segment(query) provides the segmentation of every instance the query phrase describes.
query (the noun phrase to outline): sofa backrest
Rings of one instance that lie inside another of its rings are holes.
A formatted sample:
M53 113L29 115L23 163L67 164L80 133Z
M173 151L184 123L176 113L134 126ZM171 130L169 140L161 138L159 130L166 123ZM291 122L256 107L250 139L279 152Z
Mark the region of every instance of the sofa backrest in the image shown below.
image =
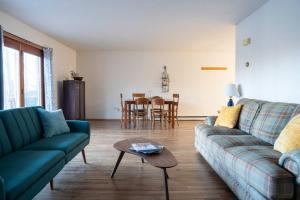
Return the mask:
M238 129L239 129L247 133L250 133L250 130L253 122L256 116L260 109L262 104L266 102L264 101L244 98L244 99L239 100L237 104L239 104L243 105L241 111L238 123Z
M300 108L299 104L284 103L272 102L266 102L261 105L261 107L253 122L249 133L260 139L273 145L278 137L280 133L286 125L295 114L299 113Z
M41 138L42 134L42 129L39 117L36 108L38 107L27 107L25 108L20 108L5 110L0 111L0 119L2 120L4 127L6 131L11 144L13 150L17 150L27 145L36 141Z
M10 142L5 128L3 123L1 119L0 120L0 157L1 157L11 152L12 152L12 147Z

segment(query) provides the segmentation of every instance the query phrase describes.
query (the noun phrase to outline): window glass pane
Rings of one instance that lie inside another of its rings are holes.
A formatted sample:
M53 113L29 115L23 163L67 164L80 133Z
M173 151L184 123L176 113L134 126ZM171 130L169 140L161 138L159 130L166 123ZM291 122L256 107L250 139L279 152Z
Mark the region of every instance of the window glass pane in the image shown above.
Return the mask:
M33 106L42 105L41 92L42 94L41 83L41 58L35 55L27 53L24 52L24 100L25 106Z
M20 73L19 51L12 48L6 47L4 47L3 62L4 86L4 109L8 109L13 108L20 107L20 78L19 80L20 74Z

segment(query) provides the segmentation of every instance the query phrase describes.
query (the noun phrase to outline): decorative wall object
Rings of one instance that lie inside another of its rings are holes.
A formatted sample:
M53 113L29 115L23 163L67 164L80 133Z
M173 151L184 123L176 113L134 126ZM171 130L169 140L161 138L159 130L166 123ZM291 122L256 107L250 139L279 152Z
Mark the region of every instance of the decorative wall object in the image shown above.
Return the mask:
M169 92L169 75L168 75L166 66L164 66L164 70L162 74L162 92L167 93L165 92Z
M251 43L251 38L245 38L243 41L243 45L246 46L250 45Z
M227 70L227 67L214 67L204 66L200 68L202 69L200 70L205 71L217 71L222 70L220 71L224 70Z

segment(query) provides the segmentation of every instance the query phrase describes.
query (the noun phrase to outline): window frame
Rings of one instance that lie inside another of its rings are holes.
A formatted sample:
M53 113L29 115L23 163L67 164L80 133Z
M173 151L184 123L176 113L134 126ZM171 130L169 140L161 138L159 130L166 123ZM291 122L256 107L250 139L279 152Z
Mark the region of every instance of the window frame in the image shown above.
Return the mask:
M43 51L43 47L28 41L24 39L14 35L8 32L4 31L4 46L6 47L15 49L19 51L19 57L20 75L19 73L20 79L20 95L19 99L20 103L20 107L24 107L25 105L24 83L24 75L25 77L24 70L24 53L27 53L40 57L41 69L41 86L40 84L41 90L41 106L45 107L45 94L44 73L44 61L43 63L44 58Z

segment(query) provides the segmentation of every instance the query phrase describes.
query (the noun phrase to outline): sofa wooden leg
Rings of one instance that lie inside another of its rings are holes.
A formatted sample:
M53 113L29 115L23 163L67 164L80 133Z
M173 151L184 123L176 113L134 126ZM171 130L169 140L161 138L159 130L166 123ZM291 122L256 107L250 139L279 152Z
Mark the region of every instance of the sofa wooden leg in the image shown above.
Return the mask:
M50 189L53 190L54 190L54 187L53 178L50 182Z
M85 150L84 149L80 152L82 152L83 159L85 164L87 163L85 154Z

